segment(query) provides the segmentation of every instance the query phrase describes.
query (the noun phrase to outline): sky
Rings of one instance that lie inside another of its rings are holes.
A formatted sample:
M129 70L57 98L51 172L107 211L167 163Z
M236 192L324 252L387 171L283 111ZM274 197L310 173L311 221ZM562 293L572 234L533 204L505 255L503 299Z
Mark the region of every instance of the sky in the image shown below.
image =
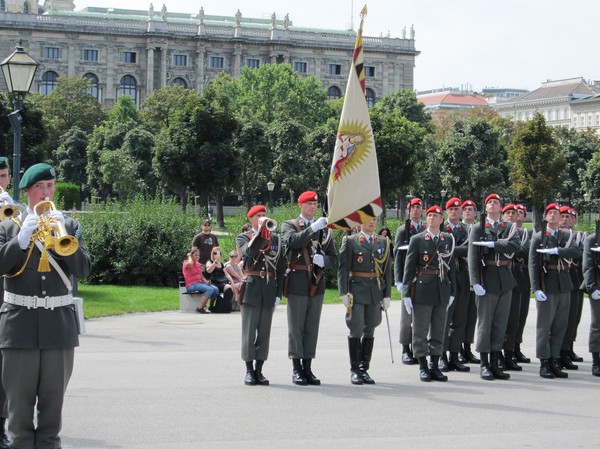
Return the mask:
M414 26L416 49L422 53L416 58L414 86L417 91L445 87L468 87L479 92L485 87L536 89L543 81L579 77L589 80L600 80L600 59L598 55L597 20L600 15L600 0L582 0L572 3L560 0L368 0L368 12L364 26L364 36L378 36L390 33L391 37L401 37L402 29ZM287 12L294 26L335 29L350 29L353 11L354 29L358 27L360 10L365 3L357 0L304 0L298 1L248 0L201 0L197 3L186 0L153 0L155 11L159 11L164 1L169 12L197 13L202 5L206 15L227 15L233 17L239 8L244 17L269 18L274 11L281 20ZM88 6L119 7L117 0L75 0L75 9L80 10ZM150 0L127 0L127 8L148 10Z

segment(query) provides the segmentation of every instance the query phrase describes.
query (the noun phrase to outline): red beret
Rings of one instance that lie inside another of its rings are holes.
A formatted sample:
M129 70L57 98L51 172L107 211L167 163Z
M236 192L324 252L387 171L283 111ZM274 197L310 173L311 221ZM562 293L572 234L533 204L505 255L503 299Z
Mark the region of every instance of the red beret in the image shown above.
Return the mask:
M452 207L462 207L462 204L460 199L455 197L456 198L452 198L447 201L445 208L448 209Z
M249 210L247 215L249 219L255 215L260 212L265 212L266 214L266 209L264 205L257 205L255 206L254 206Z
M492 199L496 199L497 200L501 203L502 203L502 199L501 198L498 194L494 193L493 193L489 195L488 195L485 200L484 204L487 205L488 201Z
M546 213L552 210L556 210L560 212L560 206L556 203L551 203L546 207L545 211Z
M504 213L509 210L511 210L518 211L517 206L511 203L511 204L506 205L502 210L502 213Z
M443 211L442 211L441 207L437 206L431 206L431 207L427 209L426 214L427 215L431 213L436 213L442 215L443 215Z
M318 196L316 192L314 191L304 191L298 198L298 203L301 204L311 201L318 201Z
M407 210L408 209L414 205L421 205L419 206L423 207L423 201L419 198L415 198L412 198L407 206Z
M462 207L463 209L468 206L472 206L472 207L476 208L476 203L473 201L469 199L463 202Z
M526 214L527 212L527 211L526 207L522 204L516 204L516 206L518 210L523 210Z
M564 205L565 206L561 206L559 210L561 214L569 214L570 208L570 206Z
M577 211L575 209L571 208L570 207L569 213L575 217L577 217Z

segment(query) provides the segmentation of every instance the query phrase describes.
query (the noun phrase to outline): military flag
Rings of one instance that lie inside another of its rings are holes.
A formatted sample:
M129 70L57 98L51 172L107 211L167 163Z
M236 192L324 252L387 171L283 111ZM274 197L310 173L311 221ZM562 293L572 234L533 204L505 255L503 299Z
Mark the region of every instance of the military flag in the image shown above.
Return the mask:
M382 214L382 208L376 150L365 94L365 75L363 61L362 34L364 19L367 13L366 4L361 11L361 20L356 39L352 63L347 85L334 151L333 160L328 181L327 198L329 227L342 230L350 229Z

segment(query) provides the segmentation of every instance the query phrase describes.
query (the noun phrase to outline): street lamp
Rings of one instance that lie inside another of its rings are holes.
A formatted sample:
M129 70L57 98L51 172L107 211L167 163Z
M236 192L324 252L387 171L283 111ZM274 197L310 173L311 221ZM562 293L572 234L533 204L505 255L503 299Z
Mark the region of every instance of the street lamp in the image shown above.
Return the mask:
M8 115L9 120L14 131L13 160L13 197L15 201L19 201L20 166L21 148L21 128L22 118L19 112L22 110L24 97L30 90L38 65L38 63L25 52L20 40L13 53L0 64L7 85L8 91L12 93L14 111Z
M269 208L272 209L273 207L272 197L272 193L274 189L275 185L274 182L270 181L268 182L267 183L267 187L269 194Z
M444 203L447 192L447 190L446 189L442 189L440 193L441 193L441 205L442 209L444 207Z
M591 221L591 217L592 213L590 201L591 199L591 193L589 192L587 192L583 194L583 196L584 200L586 209L588 210L588 223L592 222Z

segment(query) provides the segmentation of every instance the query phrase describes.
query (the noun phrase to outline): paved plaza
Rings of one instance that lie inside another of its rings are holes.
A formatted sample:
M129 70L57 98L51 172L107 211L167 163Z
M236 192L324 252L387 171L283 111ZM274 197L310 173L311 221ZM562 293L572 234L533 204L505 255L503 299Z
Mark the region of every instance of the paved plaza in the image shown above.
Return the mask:
M274 316L269 360L265 363L264 372L272 384L267 387L243 385L244 365L240 358L240 313L204 315L175 312L152 313L90 320L76 352L75 369L65 399L62 436L64 448L91 449L199 449L280 449L325 449L450 448L480 447L491 448L584 448L600 446L600 378L591 376L591 357L587 350L589 323L589 306L587 298L575 350L585 358L578 371L569 371L569 379L544 380L538 376L538 363L526 364L522 373L511 373L511 381L482 381L474 365L470 373L450 373L448 383L423 383L418 380L418 367L402 365L398 341L400 302L394 301L389 311L395 362L391 363L385 320L377 330L370 373L378 384L358 386L350 385L344 308L340 305L324 305L317 358L313 363L313 371L324 383L320 386L296 386L291 383L291 362L287 357L287 327L285 306L278 306ZM523 351L533 359L535 305L532 301Z

